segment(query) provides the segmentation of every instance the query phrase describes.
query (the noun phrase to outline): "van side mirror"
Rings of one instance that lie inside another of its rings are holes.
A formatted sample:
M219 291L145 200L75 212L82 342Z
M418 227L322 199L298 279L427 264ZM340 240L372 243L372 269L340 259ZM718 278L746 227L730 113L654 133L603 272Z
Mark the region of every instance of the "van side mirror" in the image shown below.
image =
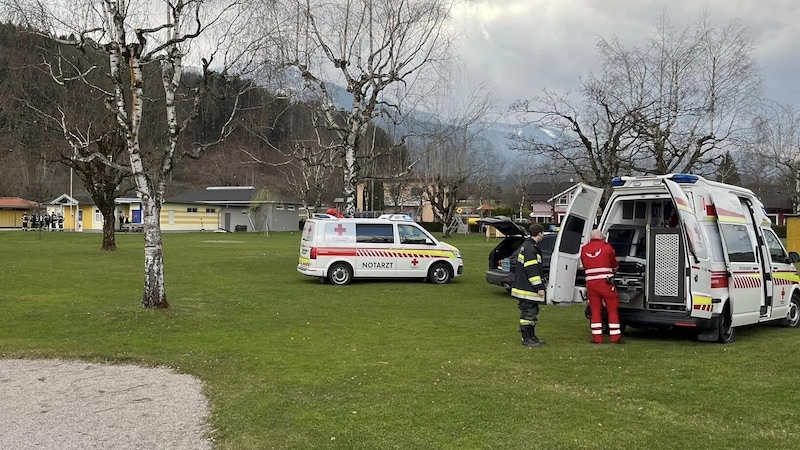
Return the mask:
M789 253L789 259L791 263L795 263L800 262L800 254L797 252L792 251L790 252Z

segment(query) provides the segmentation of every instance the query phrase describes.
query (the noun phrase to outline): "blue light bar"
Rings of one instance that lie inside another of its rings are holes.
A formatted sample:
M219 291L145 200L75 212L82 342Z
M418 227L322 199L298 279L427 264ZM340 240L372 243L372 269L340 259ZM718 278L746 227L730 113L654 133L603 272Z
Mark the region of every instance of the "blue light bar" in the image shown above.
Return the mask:
M625 183L625 181L620 178L622 177L614 177L612 180L612 186L623 186Z
M679 173L673 175L671 179L673 182L691 184L697 182L699 177L697 175L687 174L683 174Z

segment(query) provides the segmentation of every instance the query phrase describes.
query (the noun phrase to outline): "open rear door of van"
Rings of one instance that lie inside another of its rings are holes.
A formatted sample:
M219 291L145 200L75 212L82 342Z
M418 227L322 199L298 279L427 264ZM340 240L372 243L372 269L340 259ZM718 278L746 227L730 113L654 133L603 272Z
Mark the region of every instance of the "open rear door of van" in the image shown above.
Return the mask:
M578 184L576 193L566 212L557 236L551 260L549 277L547 289L547 302L551 304L569 304L575 302L580 303L584 301L575 290L575 281L577 272L580 265L580 250L583 244L588 241L589 235L595 224L597 213L603 194L603 189L582 184Z
M651 229L649 248L654 249L648 253L648 284L646 293L647 303L657 303L665 305L684 305L693 317L708 319L712 314L711 278L708 246L689 197L683 191L679 184L668 179L663 180L677 208L690 254L688 262L684 252L680 229ZM686 275L687 263L690 274L687 285ZM685 290L688 286L692 295L687 296Z

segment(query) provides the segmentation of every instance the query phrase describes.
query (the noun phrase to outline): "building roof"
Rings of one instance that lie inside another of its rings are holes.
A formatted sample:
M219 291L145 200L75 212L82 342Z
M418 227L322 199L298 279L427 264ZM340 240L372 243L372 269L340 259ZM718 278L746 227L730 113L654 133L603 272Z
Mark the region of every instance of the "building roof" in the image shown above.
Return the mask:
M166 199L167 202L174 203L194 203L224 205L248 205L254 203L277 203L302 204L302 202L295 200L282 198L274 196L270 199L258 200L258 195L261 190L251 186L226 186L224 187L209 187L183 193Z
M80 203L77 199L67 194L63 194L49 203L52 205L70 205L74 206Z
M17 197L0 197L0 208L19 209L26 209L35 208L40 205L36 202L31 201Z
M571 188L575 186L575 182L568 181L564 182L535 182L530 184L530 198L531 202L548 202L566 193Z

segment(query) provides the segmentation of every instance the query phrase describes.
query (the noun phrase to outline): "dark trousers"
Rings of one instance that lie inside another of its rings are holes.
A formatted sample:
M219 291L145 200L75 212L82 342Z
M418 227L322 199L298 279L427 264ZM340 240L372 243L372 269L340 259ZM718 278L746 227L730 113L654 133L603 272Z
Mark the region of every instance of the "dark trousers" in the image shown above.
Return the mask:
M520 326L529 325L535 325L537 321L538 317L539 309L539 304L540 303L526 300L518 300L518 305L520 312Z

